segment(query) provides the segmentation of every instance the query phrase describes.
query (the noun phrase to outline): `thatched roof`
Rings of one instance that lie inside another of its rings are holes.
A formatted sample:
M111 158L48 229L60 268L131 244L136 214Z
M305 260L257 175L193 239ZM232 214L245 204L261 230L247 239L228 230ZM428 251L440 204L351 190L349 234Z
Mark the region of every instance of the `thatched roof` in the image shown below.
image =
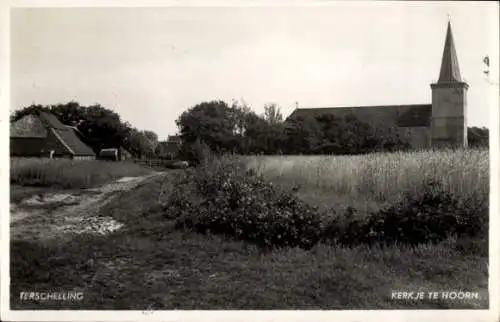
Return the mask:
M37 115L35 114L27 115L12 124L11 125L11 150L16 152L18 156L29 152L35 155L46 153L52 149L58 154L68 154L76 156L95 156L94 151L78 137L73 128L67 126L61 123L52 113L41 112ZM55 142L49 142L46 140L55 140Z

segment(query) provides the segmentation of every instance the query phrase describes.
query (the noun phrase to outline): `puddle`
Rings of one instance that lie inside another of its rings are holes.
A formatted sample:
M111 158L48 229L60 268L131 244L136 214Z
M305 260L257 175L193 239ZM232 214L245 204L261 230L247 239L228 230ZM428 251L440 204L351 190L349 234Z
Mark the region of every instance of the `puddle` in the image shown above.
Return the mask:
M20 202L20 205L31 206L38 206L52 204L56 203L69 205L70 204L74 204L78 202L80 198L70 194L51 194L37 195L30 197L32 198L25 199Z
M101 235L105 235L115 231L123 227L123 224L118 222L110 217L70 217L65 219L66 224L60 225L56 229L65 233L72 233L81 234L85 233Z
M115 182L127 182L137 180L137 177L123 177L119 179Z
M148 176L136 177L124 177L114 182L102 186L83 190L78 194L64 193L54 193L38 194L22 200L17 204L10 203L11 237L22 239L50 239L55 238L59 235L74 234L85 234L106 235L121 228L125 225L109 217L103 217L97 216L101 207L117 196L117 192L131 190L147 178L162 174L154 173Z

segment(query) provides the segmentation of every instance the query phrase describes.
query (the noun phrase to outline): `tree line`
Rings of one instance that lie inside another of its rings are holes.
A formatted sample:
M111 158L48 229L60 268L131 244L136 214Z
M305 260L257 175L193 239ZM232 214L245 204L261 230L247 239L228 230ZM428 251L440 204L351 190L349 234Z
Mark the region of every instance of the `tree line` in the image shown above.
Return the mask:
M467 132L468 144L471 147L489 147L489 132L488 128L482 127L481 128L477 127L469 127Z
M388 151L407 148L408 144L398 136L396 129L389 129L382 131L375 129L351 115L341 118L331 115L297 118L285 121L279 108L274 104L265 105L263 115L257 114L244 104L233 103L229 104L223 101L211 101L198 104L182 113L176 122L179 128L185 154L190 155L194 152L189 147L199 145L201 141L216 153L256 154L357 154L378 151Z
M299 117L285 121L279 107L275 104L265 105L263 114L257 114L245 104L234 101L229 104L219 99L200 103L183 112L176 121L182 141L181 157L188 159L196 158L196 152L202 145L216 153L257 154L359 154L380 151L404 150L410 147L407 141L399 136L396 128L377 129L351 115L342 118L330 115ZM17 120L27 114L44 111L54 114L63 124L76 126L84 136L88 144L97 151L103 148L116 147L124 147L136 157L155 157L158 145L158 135L152 131L137 129L128 122L124 122L117 113L100 105L83 106L76 102L48 106L32 105L16 111L11 116L11 121ZM468 129L468 139L470 147L487 147L489 143L488 129L473 127Z

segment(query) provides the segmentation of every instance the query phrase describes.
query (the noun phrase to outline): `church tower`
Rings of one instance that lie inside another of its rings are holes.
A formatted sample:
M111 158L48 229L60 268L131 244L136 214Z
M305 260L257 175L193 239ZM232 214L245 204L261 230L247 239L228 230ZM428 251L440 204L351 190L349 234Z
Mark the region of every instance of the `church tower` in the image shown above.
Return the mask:
M431 84L432 94L431 140L433 147L467 147L467 91L469 86L463 81L461 76L450 22L448 22L447 30L442 59L440 73L437 83Z

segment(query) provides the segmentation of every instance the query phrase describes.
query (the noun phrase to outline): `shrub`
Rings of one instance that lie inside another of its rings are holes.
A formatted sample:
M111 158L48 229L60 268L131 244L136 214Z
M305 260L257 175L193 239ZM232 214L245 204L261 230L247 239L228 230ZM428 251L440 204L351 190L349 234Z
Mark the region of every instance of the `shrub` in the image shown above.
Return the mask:
M308 249L320 241L348 246L363 244L376 245L405 244L415 246L420 244L437 243L450 238L457 238L456 249L462 252L483 253L486 242L475 242L488 234L488 207L482 199L463 199L453 194L440 184L430 180L423 184L423 189L416 194L408 192L399 202L367 216L358 215L356 209L349 207L344 213L338 214L333 211L327 216L319 213L316 207L308 205L287 189L281 189L266 181L253 170L247 170L244 163L234 157L216 158L201 163L196 169L190 169L176 182L174 191L163 209L165 218L176 220L176 229L192 229L197 232L219 234L255 243L264 248L289 246L293 247L297 246ZM462 238L470 238L467 243Z
M368 234L364 227L363 223L366 218L359 218L356 214L356 210L350 206L344 213L338 213L334 210L330 210L328 216L325 215L326 218L331 218L324 223L321 234L321 240L330 243L341 243L345 245L354 245L360 243L359 240L364 239L361 237Z
M335 218L327 225L323 232L323 240L334 241L344 245L352 245L364 243L371 244L391 244L398 243L414 245L439 242L451 236L464 237L474 237L488 234L488 208L473 201L461 201L453 195L445 191L435 182L429 182L426 187L420 194L414 195L407 194L401 202L375 213L373 213L363 220L349 220L349 214Z
M455 238L453 243L454 249L464 256L471 255L477 255L483 257L489 257L489 248L488 235L486 234L485 236L480 238L474 237Z
M245 170L245 164L234 157L224 157L201 163L196 169L188 171L183 178L176 183L176 187L167 204L165 214L166 218L177 220L177 228L192 229L200 233L209 233L220 234L233 238L253 242L264 248L281 247L285 246L309 249L318 242L320 234L320 218L316 208L308 205L289 192L279 190L252 171Z
M207 162L213 158L213 152L207 144L198 138L197 140L190 144L188 143L184 143L181 148L180 153L181 158L187 161L191 164L197 165L203 162Z

